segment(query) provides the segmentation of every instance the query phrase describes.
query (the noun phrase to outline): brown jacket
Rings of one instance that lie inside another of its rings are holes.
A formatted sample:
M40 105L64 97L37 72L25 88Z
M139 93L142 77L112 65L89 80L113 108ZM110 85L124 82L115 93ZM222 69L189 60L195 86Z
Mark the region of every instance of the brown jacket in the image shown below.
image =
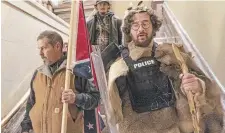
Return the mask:
M61 91L62 93L61 87L64 87L65 82L66 66L66 60L65 60L56 71L52 75L48 67L49 66L44 65L37 69L37 73L32 83L32 87L34 94L35 99L35 103L29 112L28 110L30 118L32 123L32 127L35 133L60 133L61 131L62 112L63 108L63 104L61 101ZM91 109L95 108L98 104L99 97L99 92L92 86L90 84L86 79L79 80L80 77L75 76L71 73L70 87L76 94L76 100L74 104L69 104L69 110L67 116L67 133L83 133L83 124L82 109ZM75 82L76 82L78 88L74 88ZM77 82L82 80L82 83Z

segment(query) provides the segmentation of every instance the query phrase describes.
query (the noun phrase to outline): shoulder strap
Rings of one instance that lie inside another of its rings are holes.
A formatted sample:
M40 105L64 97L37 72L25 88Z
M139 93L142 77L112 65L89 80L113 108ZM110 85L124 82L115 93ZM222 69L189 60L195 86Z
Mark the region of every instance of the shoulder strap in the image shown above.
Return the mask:
M121 55L129 69L133 70L132 69L134 68L132 67L133 61L129 55L129 49L126 47L122 47L121 50Z
M122 31L121 30L122 20L118 19L117 20L117 25L118 39L118 44L121 45L122 45Z
M122 24L120 19L116 19L117 23L117 29L119 32L120 28L121 24Z
M89 29L89 39L91 43L91 45L96 45L95 39L96 37L96 33L95 35L96 29L96 25L97 17L98 16L94 15L93 20L90 20L89 27L88 31Z

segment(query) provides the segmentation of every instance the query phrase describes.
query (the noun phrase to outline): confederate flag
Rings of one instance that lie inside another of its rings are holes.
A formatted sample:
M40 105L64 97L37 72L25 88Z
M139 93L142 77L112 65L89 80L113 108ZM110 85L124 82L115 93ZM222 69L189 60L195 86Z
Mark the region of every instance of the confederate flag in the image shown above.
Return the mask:
M79 4L79 15L78 28L77 37L76 56L76 63L75 68L84 74L88 79L92 80L95 84L97 87L97 84L95 76L95 72L91 64L92 64L90 58L90 54L92 51L88 35L88 31L87 31L83 5L82 1L80 1ZM84 111L84 133L100 133L100 125L103 126L105 125L98 122L102 122L102 120L99 115L99 110L97 109L93 110L88 110Z

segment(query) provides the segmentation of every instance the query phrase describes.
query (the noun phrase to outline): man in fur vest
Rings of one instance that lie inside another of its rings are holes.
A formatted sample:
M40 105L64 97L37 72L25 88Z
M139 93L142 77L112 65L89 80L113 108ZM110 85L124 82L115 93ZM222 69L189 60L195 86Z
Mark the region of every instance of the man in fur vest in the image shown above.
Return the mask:
M153 11L140 4L134 8L128 8L128 11L124 19L122 29L125 39L124 49L122 51L122 57L113 63L109 71L109 76L107 92L107 98L108 108L106 111L108 124L112 127L116 127L119 133L194 133L194 129L186 95L191 90L198 113L198 119L201 126L200 133L221 133L223 124L221 119L223 115L220 100L220 93L218 88L212 88L210 80L200 71L194 71L195 69L189 73L181 74L180 69L173 68L175 76L172 78L173 74L169 75L170 70L168 71L163 71L164 66L170 66L174 65L172 59L175 59L170 56L171 45L161 45L161 47L157 46L153 39L160 27L161 23L153 12ZM164 47L169 47L165 49Z
M84 126L83 121L82 110L88 110L93 109L98 106L100 96L99 92L96 88L92 82L87 79L87 75L84 75L81 70L75 70L73 74L71 71L71 79L69 87L69 90L64 90L66 71L66 56L63 55L63 41L61 36L57 33L53 31L44 31L38 36L37 41L37 46L40 52L39 51L40 56L43 60L44 64L36 70L31 81L30 87L31 91L27 103L25 116L21 124L23 133L27 133L32 130L36 133L61 133L61 128L63 103L68 103L67 126L67 133L83 133L83 128Z

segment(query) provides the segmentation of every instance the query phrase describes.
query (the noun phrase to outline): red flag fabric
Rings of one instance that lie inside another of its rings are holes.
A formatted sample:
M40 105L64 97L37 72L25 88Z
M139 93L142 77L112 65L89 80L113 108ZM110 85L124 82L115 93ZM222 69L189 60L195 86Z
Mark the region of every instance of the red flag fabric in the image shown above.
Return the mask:
M79 10L78 33L77 36L76 57L76 64L75 68L80 68L77 70L83 71L84 75L86 75L87 78L91 79L91 77L96 86L97 86L96 78L95 77L97 76L93 76L95 78L92 78L92 74L93 75L95 75L94 69L93 68L91 64L92 64L90 60L91 46L89 42L88 32L86 27L86 23L83 5L83 3L84 2L80 1ZM100 133L100 129L99 118L98 109L94 109L96 110L92 110L84 111L84 133Z
M85 17L84 13L83 6L82 2L80 2L79 10L79 14L78 29L77 39L76 56L76 61L84 60L89 59L90 56L89 51L89 38L87 33Z

